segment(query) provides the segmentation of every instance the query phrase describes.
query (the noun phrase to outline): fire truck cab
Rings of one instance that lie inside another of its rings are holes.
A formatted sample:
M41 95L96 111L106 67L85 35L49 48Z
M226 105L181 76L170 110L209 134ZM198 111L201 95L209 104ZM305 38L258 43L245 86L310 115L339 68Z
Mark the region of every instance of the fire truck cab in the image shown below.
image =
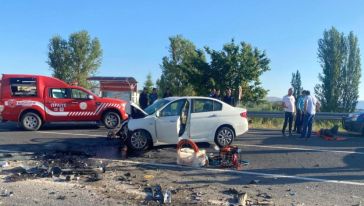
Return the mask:
M17 122L26 130L35 131L40 129L44 123L61 122L96 121L100 121L109 129L114 128L129 117L125 111L127 102L119 99L103 98L99 97L91 92L81 87L69 85L61 80L51 77L35 75L3 74L0 78L0 120L5 121L13 121Z

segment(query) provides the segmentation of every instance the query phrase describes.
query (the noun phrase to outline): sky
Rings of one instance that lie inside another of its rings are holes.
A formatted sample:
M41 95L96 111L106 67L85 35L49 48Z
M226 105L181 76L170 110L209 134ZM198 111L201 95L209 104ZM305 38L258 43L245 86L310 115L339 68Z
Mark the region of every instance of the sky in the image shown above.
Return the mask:
M52 74L47 62L48 43L51 37L58 34L67 39L71 33L85 30L89 32L91 36L99 38L103 51L103 60L97 76L134 76L142 87L149 71L154 81L162 75L160 66L163 57L168 55L169 37L179 34L193 42L197 48L209 47L218 50L233 38L238 42L244 41L266 52L271 61L270 70L262 75L261 80L264 88L269 90L268 96L282 97L287 93L292 75L296 70L300 71L304 89L313 90L314 85L319 83L318 75L322 70L317 58L318 40L323 37L323 32L334 26L341 32L347 34L352 30L359 40L359 46L363 55L364 27L364 1L360 0L341 1L337 0L285 0L217 1L205 0L163 1L159 0L131 1L61 0L0 0L0 73L16 73L50 75ZM359 89L360 93L359 99L364 100L364 90L362 82Z

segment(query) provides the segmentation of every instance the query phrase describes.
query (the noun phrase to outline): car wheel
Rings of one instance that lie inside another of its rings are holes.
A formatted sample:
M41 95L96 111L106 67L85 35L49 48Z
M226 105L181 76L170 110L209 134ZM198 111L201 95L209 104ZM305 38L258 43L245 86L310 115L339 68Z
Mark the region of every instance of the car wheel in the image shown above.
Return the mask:
M142 130L137 130L133 132L127 140L127 144L130 149L134 151L143 151L147 149L149 147L151 139L150 135L146 131Z
M219 128L216 133L215 138L215 142L218 146L222 148L223 147L230 145L233 141L235 137L235 133L234 132L230 127L224 126L220 128Z
M110 112L112 111L108 112L103 116L103 122L106 128L109 129L113 129L117 127L120 123L121 122L121 118L120 115L115 112Z
M21 119L21 124L24 129L30 131L35 131L39 130L42 125L42 120L39 115L33 112L28 112L24 114Z

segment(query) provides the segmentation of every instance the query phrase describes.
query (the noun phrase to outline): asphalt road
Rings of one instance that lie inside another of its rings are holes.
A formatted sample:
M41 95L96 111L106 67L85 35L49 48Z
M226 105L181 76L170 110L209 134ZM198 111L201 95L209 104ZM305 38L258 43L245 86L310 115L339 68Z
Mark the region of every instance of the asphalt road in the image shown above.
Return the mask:
M317 137L313 137L307 141L292 137L283 137L278 130L259 130L251 129L247 134L238 137L234 143L242 149L243 159L251 163L241 171L232 171L229 179L224 179L220 184L246 184L253 179L261 179L259 184L281 188L283 191L296 191L292 198L299 198L301 202L305 201L307 205L354 205L364 201L364 138L357 135L344 134L346 141L327 141ZM37 132L28 132L18 129L14 123L0 124L0 153L12 152L19 153L37 152L45 150L84 150L95 153L99 158L119 159L118 141L106 139L106 132L104 128L97 129L93 127L71 127L57 126L49 127ZM152 150L149 157L141 157L129 158L128 161L146 164L166 164L166 167L174 167L175 159L175 148L171 146L157 147L158 151ZM209 152L213 151L212 146L202 144ZM310 204L310 201L319 197L314 204ZM316 203L323 200L328 204Z

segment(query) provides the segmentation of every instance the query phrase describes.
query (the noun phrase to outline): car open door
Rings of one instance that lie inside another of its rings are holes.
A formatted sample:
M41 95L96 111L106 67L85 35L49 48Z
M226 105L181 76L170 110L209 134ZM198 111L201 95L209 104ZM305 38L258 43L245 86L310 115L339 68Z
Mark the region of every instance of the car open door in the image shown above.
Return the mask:
M187 99L180 99L170 103L160 111L157 112L155 121L156 129L156 134L158 138L158 141L165 143L172 144L176 144L178 141L179 128L177 128L178 121L183 107L184 106Z

